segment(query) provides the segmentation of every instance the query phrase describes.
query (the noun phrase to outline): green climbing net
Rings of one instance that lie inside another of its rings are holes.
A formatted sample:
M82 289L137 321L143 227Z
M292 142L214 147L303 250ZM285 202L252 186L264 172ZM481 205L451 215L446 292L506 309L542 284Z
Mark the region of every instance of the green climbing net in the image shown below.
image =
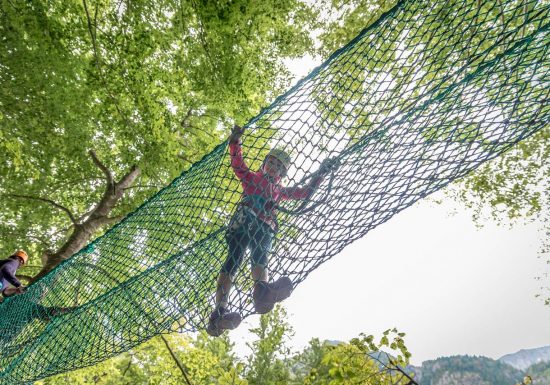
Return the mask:
M246 125L247 131L243 138L243 153L251 169L258 169L269 148L282 148L294 155L287 185L305 183L326 157L336 157L342 164L306 202L289 201L278 216L280 226L270 258L270 270L274 278L286 274L297 286L313 270L355 240L421 198L441 188L510 148L517 142L548 126L550 114L548 103L549 93L548 27L550 2L545 0L480 0L425 1L402 1ZM8 299L0 305L0 384L26 382L96 363L131 348L161 332L203 330L212 307L216 276L227 254L225 228L241 196L241 186L230 167L227 143L223 143L106 233L30 287L25 294ZM235 279L236 285L230 297L230 309L248 317L253 311L248 264L242 265ZM52 317L48 307L76 306L74 312Z

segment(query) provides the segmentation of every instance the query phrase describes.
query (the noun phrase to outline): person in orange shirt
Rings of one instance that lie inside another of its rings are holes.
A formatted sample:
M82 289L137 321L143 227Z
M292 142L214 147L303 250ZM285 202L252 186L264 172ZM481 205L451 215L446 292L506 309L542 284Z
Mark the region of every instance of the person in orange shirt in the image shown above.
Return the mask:
M6 259L0 261L0 291L4 297L22 293L26 289L16 277L16 272L19 267L27 263L29 256L24 250L19 250Z

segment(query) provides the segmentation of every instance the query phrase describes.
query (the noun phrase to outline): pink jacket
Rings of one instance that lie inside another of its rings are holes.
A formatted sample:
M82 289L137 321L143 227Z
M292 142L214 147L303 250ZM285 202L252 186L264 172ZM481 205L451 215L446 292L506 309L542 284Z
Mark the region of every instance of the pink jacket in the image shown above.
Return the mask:
M242 154L241 145L238 141L229 143L229 149L231 160L231 165L236 175L241 181L243 188L243 203L253 209L260 219L267 223L276 231L277 227L276 222L276 206L280 200L292 200L307 199L314 190L320 185L323 180L323 176L319 175L312 178L307 186L301 187L283 187L280 183L280 177L274 180L265 174L261 170L256 172L250 171L244 160ZM246 197L262 197L263 207L259 208Z

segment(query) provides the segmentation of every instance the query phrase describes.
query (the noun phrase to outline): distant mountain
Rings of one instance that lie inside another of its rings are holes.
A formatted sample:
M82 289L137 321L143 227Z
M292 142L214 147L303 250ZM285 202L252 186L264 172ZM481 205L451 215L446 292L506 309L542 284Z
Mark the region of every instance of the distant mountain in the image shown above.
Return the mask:
M524 370L533 365L537 363L544 362L550 362L550 345L545 347L538 348L532 349L524 349L512 354L508 354L500 358L499 361L506 363L517 369Z
M525 373L505 363L485 357L461 356L451 356L423 362L422 366L413 368L415 375L415 380L421 385L513 385L523 380Z
M533 385L550 385L550 346L533 349L525 349L513 354L508 354L497 360L481 356L470 356L464 355L460 356L442 357L434 360L424 361L420 367L412 365L402 369L408 374L414 374L414 380L420 385L512 385L521 384L527 375L531 376ZM392 357L383 351L368 354L383 368ZM297 361L293 369L296 373L310 370L312 368L303 362ZM323 344L331 346L337 346L343 342L332 340L325 340ZM310 359L315 356L315 351L310 349ZM315 359L320 360L321 355Z
M407 368L415 373L415 380L421 385L514 385L521 382L527 374L533 378L533 385L550 385L550 346L536 349L522 350L513 354L506 355L498 360L494 360L486 357L470 356L460 356L444 357L423 362L421 366Z
M533 381L533 385L550 385L550 362L541 362L536 364L535 364L526 369L526 373L532 377Z

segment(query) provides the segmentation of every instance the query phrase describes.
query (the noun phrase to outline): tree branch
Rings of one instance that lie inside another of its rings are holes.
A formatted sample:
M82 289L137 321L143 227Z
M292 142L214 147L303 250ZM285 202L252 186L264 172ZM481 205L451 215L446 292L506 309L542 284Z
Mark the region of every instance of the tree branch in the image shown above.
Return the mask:
M98 14L99 6L97 3L95 8L94 15L94 20L93 24L95 28L94 35L94 40L97 36L97 18Z
M96 164L107 176L108 182L104 193L100 200L88 214L87 218L80 223L74 223L73 231L65 243L55 252L50 255L39 273L35 276L31 282L33 282L43 277L60 263L68 258L82 249L93 235L101 226L119 221L123 217L109 217L110 213L122 197L126 188L130 186L135 180L141 171L134 165L129 172L121 178L119 182L114 182L111 172L99 160L92 150L90 153Z
M211 68L212 68L214 77L217 78L218 76L218 72L214 70L216 69L215 63L212 58L205 36L205 32L202 20L198 10L198 8L195 2L195 0L191 0L192 6L193 7L197 17L197 21L199 26L199 39L200 39L207 57L210 62Z
M86 13L87 21L87 25L92 41L93 48L94 52L94 55L96 59L96 64L98 67L100 66L98 52L97 53L96 36L94 31L92 28L92 23L90 15L88 9L87 5L86 0L83 0L83 5ZM97 12L97 7L96 9L96 14Z
M199 132L207 135L212 139L220 139L216 137L215 136L215 135L211 133L206 130L200 128L196 126L189 124L188 123L187 128L189 128Z
M390 370L395 370L397 371L407 378L410 381L406 384L409 385L418 385L418 383L414 380L400 367L399 367L397 363L393 362L393 360L391 359L389 359L389 364L390 362L391 366Z
M185 116L180 123L182 128L184 128L188 127L188 119L192 116L193 110L192 108L189 108Z
M88 9L87 5L86 0L83 0L83 3L86 14L88 30L92 40L93 49L97 70L98 68L99 77L103 83L105 89L108 97L112 100L114 106L120 116L124 120L124 124L129 128L129 121L125 115L122 112L116 99L113 94L108 87L108 83L105 78L102 70L100 56L97 48L96 35L92 27L92 23L90 15ZM96 12L95 18L97 15L97 7Z
M19 11L12 2L11 0L8 0L8 2L12 7L14 10Z
M193 163L193 161L187 157L181 154L179 154L176 156L180 159L185 161L189 163Z
M32 196L16 194L8 194L5 196L24 199L36 200L40 201L45 202L65 212L69 217L72 223L75 224L77 223L76 219L72 213L69 209L61 205L50 199L46 198Z
M86 11L86 20L88 23L88 32L90 32L90 36L92 39L92 45L94 49L94 55L96 59L97 63L95 63L99 66L102 66L99 62L99 56L97 52L97 47L95 38L96 36L94 31L92 27L92 20L90 16L90 12L88 10L88 4L86 4L86 0L82 0L82 4L84 5L84 11ZM97 9L96 7L96 11L97 13Z
M79 223L83 221L84 221L85 217L86 218L93 212L95 208L92 208L85 213L80 216L79 217L78 219ZM62 229L63 232L68 230L68 228L64 228L66 229Z
M113 176L111 172L99 159L96 154L94 150L89 150L89 155L91 156L94 163L104 174L106 176L108 184L111 185L109 186L114 185L113 180Z
M116 184L116 188L121 190L125 189L131 185L132 185L135 180L139 175L140 173L140 169L135 165L133 165L128 173L121 178Z
M123 378L125 376L127 372L130 368L132 363L133 356L130 352L129 354L129 361L127 366L124 370L122 374Z
M188 385L192 385L192 384L187 376L184 365L183 364L172 349L165 337L161 333L161 338L166 346L170 354L176 363L182 374L185 380Z
M153 188L157 189L163 186L153 185L135 185L133 186L126 187L123 189L127 190L129 189L140 188Z

